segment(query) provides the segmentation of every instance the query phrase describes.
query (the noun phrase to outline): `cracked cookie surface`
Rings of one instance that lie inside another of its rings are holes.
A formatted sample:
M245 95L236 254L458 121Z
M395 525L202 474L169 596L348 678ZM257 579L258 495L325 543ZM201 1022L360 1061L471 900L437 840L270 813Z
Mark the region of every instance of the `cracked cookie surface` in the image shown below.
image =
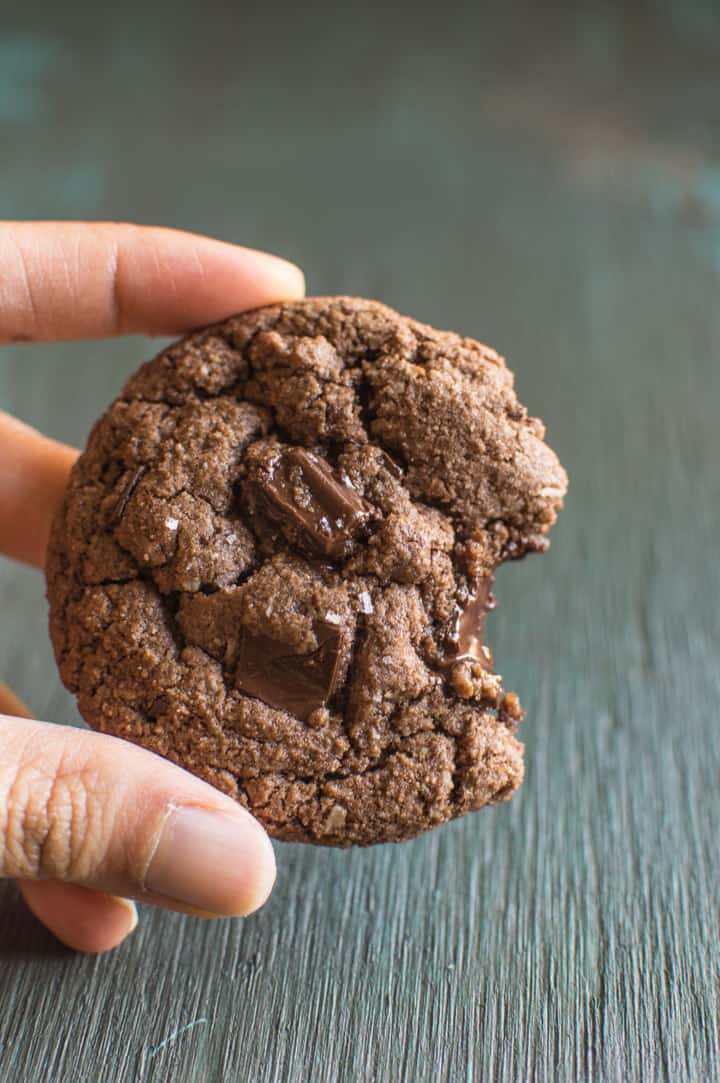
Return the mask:
M401 840L513 794L523 779L522 747L513 735L523 712L514 693L504 694L482 633L496 566L531 551L542 551L566 489L565 471L543 441L544 429L516 400L512 375L495 352L472 340L424 326L374 302L339 297L314 299L245 313L177 342L139 370L94 428L74 469L52 531L47 568L51 635L62 678L90 726L142 744L203 777L247 806L276 838L341 846Z

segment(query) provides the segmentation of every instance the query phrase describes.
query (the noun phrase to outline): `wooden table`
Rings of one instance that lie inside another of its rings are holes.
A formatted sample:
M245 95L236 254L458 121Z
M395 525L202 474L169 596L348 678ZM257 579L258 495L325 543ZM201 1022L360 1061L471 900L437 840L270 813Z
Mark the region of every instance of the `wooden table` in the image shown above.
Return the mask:
M279 878L269 906L248 921L210 924L145 909L136 935L110 957L74 957L42 931L6 884L0 897L0 1078L7 1083L351 1081L714 1080L720 1077L720 794L720 564L717 539L720 462L720 24L717 5L630 3L397 5L381 16L368 5L266 4L264 14L220 2L143 5L57 5L48 1L3 15L0 43L0 216L122 218L187 227L279 251L305 264L312 292L345 292L382 298L404 312L490 341L511 359L522 399L542 417L571 478L571 494L548 555L503 570L489 633L501 670L526 704L527 782L511 805L466 818L411 844L348 853L278 845ZM139 341L7 349L0 359L1 404L56 436L77 443L135 365L156 347ZM75 724L79 716L56 676L46 636L43 584L35 574L7 564L0 569L0 667L38 716Z

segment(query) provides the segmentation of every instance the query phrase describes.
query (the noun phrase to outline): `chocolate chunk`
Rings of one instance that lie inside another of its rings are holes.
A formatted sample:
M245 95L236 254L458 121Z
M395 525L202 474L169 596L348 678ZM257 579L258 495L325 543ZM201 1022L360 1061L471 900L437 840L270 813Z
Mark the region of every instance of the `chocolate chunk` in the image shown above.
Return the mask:
M473 592L469 597L464 607L457 607L450 633L446 642L448 652L445 663L450 665L463 660L478 661L488 672L492 672L492 655L488 647L484 645L484 628L486 612L496 605L491 592L492 584L492 575L484 575L476 581Z
M241 631L238 662L235 677L237 687L272 707L285 710L303 720L315 710L328 702L336 688L340 671L341 656L348 634L346 627L317 619L312 625L318 644L316 650L303 654L293 653L291 645L262 634L253 634L244 626Z
M302 448L292 447L273 451L272 455L245 485L245 496L251 511L258 512L271 522L278 525L289 542L309 556L340 560L349 554L354 540L363 530L371 516L372 509L347 482L339 479L322 458Z
M400 479L403 475L403 470L399 463L386 451L382 449L381 454L381 460L384 466L395 479Z
M114 526L120 521L125 511L130 498L138 484L149 468L145 465L140 465L134 472L112 511L109 520L109 525Z

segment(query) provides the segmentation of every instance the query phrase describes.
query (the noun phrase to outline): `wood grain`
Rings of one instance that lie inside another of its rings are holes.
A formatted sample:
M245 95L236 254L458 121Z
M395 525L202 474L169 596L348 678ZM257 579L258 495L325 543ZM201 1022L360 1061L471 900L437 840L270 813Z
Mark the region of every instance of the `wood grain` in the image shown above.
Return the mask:
M203 11L188 3L106 9L43 3L4 19L0 48L1 217L124 217L189 227L276 250L305 264L311 290L378 296L411 315L482 338L510 356L522 399L543 418L571 477L571 494L548 555L502 570L490 633L497 660L526 705L527 783L510 806L473 816L410 844L346 853L278 846L279 882L268 907L245 922L210 924L146 910L130 943L106 958L73 957L36 926L7 884L0 896L0 1078L8 1083L151 1081L312 1081L713 1080L720 1077L719 655L720 563L716 558L720 488L720 21L714 4L421 5L376 17L370 6L273 5L263 14L212 1ZM136 341L6 349L0 358L0 402L53 435L78 443L131 369L157 346ZM58 683L47 641L42 582L9 564L0 569L0 673L40 716L75 724L79 716Z

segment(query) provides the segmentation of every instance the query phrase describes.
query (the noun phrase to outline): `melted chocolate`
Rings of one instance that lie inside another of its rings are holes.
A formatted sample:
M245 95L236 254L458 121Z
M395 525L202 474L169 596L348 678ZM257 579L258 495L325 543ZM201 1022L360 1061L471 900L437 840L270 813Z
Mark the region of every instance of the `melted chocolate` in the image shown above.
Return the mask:
M235 678L238 689L261 700L269 706L285 710L304 721L316 709L326 704L336 689L339 676L342 651L347 638L347 627L318 620L312 625L318 642L316 650L303 654L292 653L291 645L262 634L253 634L244 626L241 630L238 661Z
M246 496L251 507L279 526L289 541L310 556L339 561L349 554L354 539L363 531L373 511L352 487L339 479L322 458L302 448L293 447L279 450L246 485Z
M446 663L450 665L463 660L477 661L488 671L492 671L492 654L484 644L484 629L486 613L493 608L495 603L491 593L492 583L492 575L484 575L476 581L473 592L469 597L464 607L457 607L450 633L446 641L447 651Z

